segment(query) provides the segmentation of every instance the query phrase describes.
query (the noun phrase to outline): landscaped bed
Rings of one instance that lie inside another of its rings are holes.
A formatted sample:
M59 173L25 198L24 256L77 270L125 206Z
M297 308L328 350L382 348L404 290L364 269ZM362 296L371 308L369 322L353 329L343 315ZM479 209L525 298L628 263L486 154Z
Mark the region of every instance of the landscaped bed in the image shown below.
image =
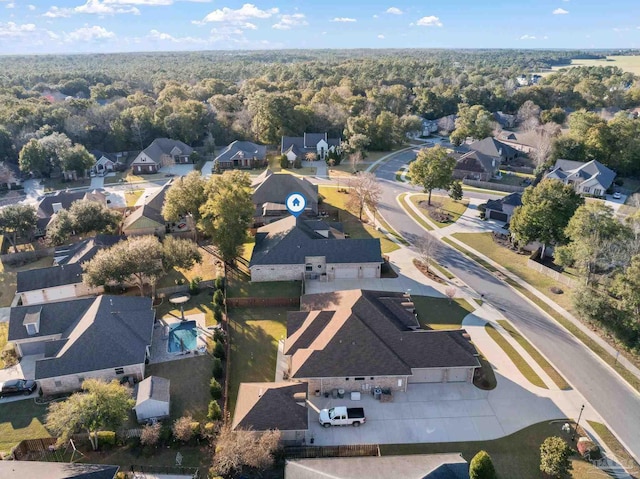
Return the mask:
M435 224L441 228L445 227L457 221L467 208L469 203L468 199L457 201L447 196L432 195L431 206L428 205L428 195L412 195L409 200L415 205L419 207L423 212Z

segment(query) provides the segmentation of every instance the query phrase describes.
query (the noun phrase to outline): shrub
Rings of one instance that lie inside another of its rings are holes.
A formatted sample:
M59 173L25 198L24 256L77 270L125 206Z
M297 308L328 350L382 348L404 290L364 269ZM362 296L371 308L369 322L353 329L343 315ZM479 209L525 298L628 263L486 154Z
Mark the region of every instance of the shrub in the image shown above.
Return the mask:
M496 479L496 473L490 456L485 450L481 450L473 457L470 464L469 475L470 479Z
M184 442L188 442L193 436L193 430L191 425L193 421L191 416L184 416L173 422L172 431L175 438L180 441Z
M221 328L216 328L214 331L213 338L214 340L223 344L226 342L225 333Z
M225 287L225 283L224 279L226 279L222 276L217 276L219 277L216 277L214 284L215 289L218 290L224 291Z
M280 167L284 169L289 168L289 161L286 155L280 155L279 158L279 163Z
M172 430L170 426L168 425L162 425L160 433L160 442L164 443L168 443L171 440L172 436Z
M293 167L297 169L303 168L302 167L302 163L301 159L297 158L294 160Z
M215 357L220 359L224 361L226 354L224 346L220 341L216 341L213 354L214 356Z
M19 361L16 349L14 343L8 342L3 349L1 355L2 362L4 363L4 368L8 368L18 364Z
M559 437L554 436L546 438L540 448L540 455L541 457L540 470L549 476L554 478L565 477L572 468L570 460L571 451L569 447L563 439Z
M220 407L220 406L216 400L212 400L209 404L208 409L208 413L207 417L211 420L213 421L217 421L221 419L222 417L222 411Z
M98 431L97 434L98 444L109 448L116 445L116 433L112 431Z
M208 422L204 425L203 430L204 434L208 436L212 436L215 432L216 428L216 424L212 422Z
M200 292L200 288L199 285L202 279L201 277L195 277L190 281L189 290L190 294L196 295Z
M563 290L560 288L556 286L552 286L550 289L551 292L555 294L563 294Z
M220 290L216 290L213 296L213 302L218 305L221 306L223 305L224 301L224 295L222 291Z
M144 426L140 438L140 443L145 446L155 446L158 442L160 438L162 425L159 423L155 423L153 424Z
M224 372L224 368L223 368L221 359L216 357L215 357L213 361L213 378L218 379L222 378Z
M215 321L219 324L222 322L223 315L222 314L222 310L220 306L216 304L214 304L213 311L213 316Z
M218 381L214 378L212 378L210 382L210 393L213 399L216 400L221 398L222 396L222 387Z
M192 435L195 437L200 435L201 427L200 423L197 421L192 421L190 425L192 431Z

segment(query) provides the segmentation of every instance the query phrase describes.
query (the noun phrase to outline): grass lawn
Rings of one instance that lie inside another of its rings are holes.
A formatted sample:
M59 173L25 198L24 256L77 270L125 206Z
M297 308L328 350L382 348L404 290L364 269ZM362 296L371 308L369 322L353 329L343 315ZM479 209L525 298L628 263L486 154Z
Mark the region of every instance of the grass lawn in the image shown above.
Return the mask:
M281 168L280 173L285 173L300 176L312 176L316 175L317 171L317 168L313 167L303 167L301 168L286 169L282 169Z
M611 451L617 458L620 461L626 466L631 476L634 478L640 477L640 466L633 458L606 425L593 421L587 421L594 430L606 445L607 449Z
M105 185L114 184L119 184L123 179L124 181L125 174L122 172L115 172L115 175L107 176L104 177L104 183Z
M62 177L60 178L51 178L43 180L44 190L46 192L61 190L64 190L68 188L77 188L89 186L91 182L90 178L81 178L76 181L63 181Z
M545 383L524 359L502 335L489 324L485 324L485 330L507 355L517 368L530 383L541 388L548 389Z
M134 174L132 170L130 169L123 175L125 182L130 183L142 182L151 181L159 179L166 179L165 174L161 173L138 175Z
M190 300L184 304L184 308L185 316L200 313L205 313L206 323L207 326L213 326L217 324L213 315L212 291L208 288L203 288L199 294L191 296ZM156 309L156 317L161 318L170 314L177 318L181 317L181 313L180 308L168 302L166 297L161 304Z
M228 278L227 291L227 296L233 297L300 297L302 288L301 281L285 281L263 282L252 282L239 280L234 277Z
M572 388L561 375L532 344L528 341L506 320L498 320L498 322L531 356L538 364L549 376L560 389L565 390L569 390Z
M570 65L555 66L550 69L539 73L545 76L564 68L568 68L582 66L605 66L618 67L625 71L640 75L640 57L632 55L622 55L618 56L609 56L605 59L572 59Z
M424 228L429 231L433 230L433 227L429 224L414 211L407 203L407 199L408 193L402 193L398 198L401 205L407 214L408 214L419 224Z
M23 439L32 439L50 437L50 435L43 425L48 408L46 405L38 405L31 399L27 399L8 403L0 404L0 451L8 451Z
M547 437L558 436L564 439L575 452L575 443L571 442L569 434L562 432L561 428L565 420L535 424L513 434L499 439L487 441L415 444L380 445L380 455L415 454L460 453L469 463L474 455L481 450L486 450L492 458L499 479L539 479L542 475L539 469L540 461L540 446ZM602 479L610 477L582 459L574 456L572 463L574 467L570 477L577 479Z
M420 324L423 328L427 328L443 330L452 329L459 329L465 316L473 312L476 309L464 299L458 298L451 301L447 298L440 298L424 296L411 296L413 300Z
M0 323L0 352L3 352L2 351L5 346L7 342L8 336L8 323L4 322L6 323ZM4 362L0 357L0 369L3 369L5 366Z
M187 270L176 268L173 269L158 282L157 288L161 288L174 286L180 282L184 282L181 284L189 284L194 278L199 277L203 280L210 280L214 279L219 275L223 275L223 266L219 267L222 271L218 272L217 259L211 254L201 249L202 257L202 263L196 263L191 269Z
M171 399L170 408L171 419L176 419L185 415L191 415L196 421L206 421L207 410L211 397L209 389L209 384L212 374L213 357L208 354L204 354L186 359L182 359L146 365L146 376L154 375L169 379L171 383Z
M129 191L125 192L125 194L126 206L130 208L134 207L136 203L144 191L145 190L136 190L132 191Z
M332 210L336 213L337 220L343 223L344 232L349 234L351 238L357 239L376 238L380 238L382 253L386 254L399 249L398 245L389 239L383 234L372 226L360 221L354 213L349 211L346 205L348 198L348 194L339 192L337 188L325 187L320 186L318 191L323 198L323 208L326 210Z
M247 261L250 261L255 243L255 237L252 236L244 243L242 248L241 257Z
M16 294L17 283L17 272L52 266L53 262L53 257L46 257L19 267L9 266L5 266L0 261L0 307L6 307L10 306Z
M467 208L469 203L469 199L464 199L460 201L456 201L447 196L432 195L432 205L440 209L451 216L451 221L446 223L439 222L430 217L431 221L441 228L448 226L457 221ZM429 216L427 210L420 205L421 202L426 202L428 199L428 195L415 195L410 197L410 201L416 206L424 210L424 215Z
M274 382L277 353L277 342L286 336L286 319L289 308L231 308L229 312L229 337L231 346L228 411L233 414L240 382Z

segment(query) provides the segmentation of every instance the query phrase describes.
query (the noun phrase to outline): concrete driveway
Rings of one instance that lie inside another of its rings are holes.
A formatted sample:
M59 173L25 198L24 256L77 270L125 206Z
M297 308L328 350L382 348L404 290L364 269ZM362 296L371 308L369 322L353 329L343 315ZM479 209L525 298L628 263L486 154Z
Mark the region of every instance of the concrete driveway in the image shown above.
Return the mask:
M176 176L185 176L194 169L194 164L174 164L176 165L164 166L159 169L159 173L164 174L172 174Z
M33 355L29 356L24 356L17 365L4 369L0 369L0 382L2 382L11 379L34 379L35 375L35 364L38 359L44 358L44 355Z

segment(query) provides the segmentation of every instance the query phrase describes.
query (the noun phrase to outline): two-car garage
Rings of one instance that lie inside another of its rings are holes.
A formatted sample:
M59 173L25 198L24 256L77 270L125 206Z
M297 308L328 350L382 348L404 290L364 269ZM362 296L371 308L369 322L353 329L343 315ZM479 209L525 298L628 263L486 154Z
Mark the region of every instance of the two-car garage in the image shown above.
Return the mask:
M467 382L473 377L472 368L426 368L422 369L412 369L412 374L408 379L408 383L431 383L454 382Z
M333 266L333 279L347 279L370 278L380 278L380 265L363 264L365 265L337 265ZM331 272L331 267L329 269Z

